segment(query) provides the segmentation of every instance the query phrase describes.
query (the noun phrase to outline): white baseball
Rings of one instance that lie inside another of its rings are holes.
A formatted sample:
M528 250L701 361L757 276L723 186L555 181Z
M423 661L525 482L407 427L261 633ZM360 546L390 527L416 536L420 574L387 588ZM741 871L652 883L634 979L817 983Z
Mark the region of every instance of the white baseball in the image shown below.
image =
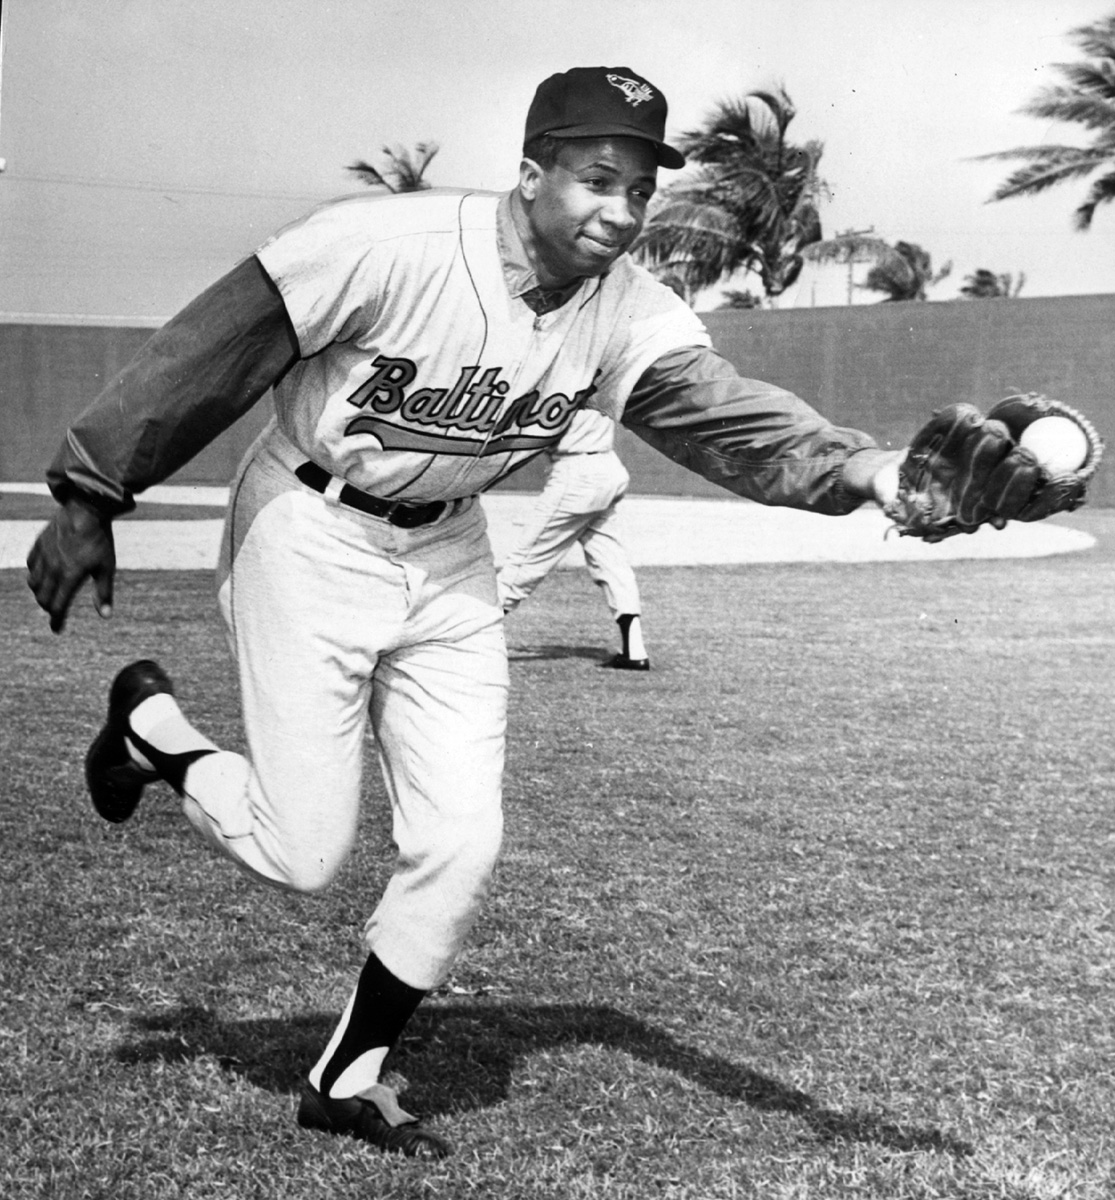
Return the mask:
M1070 418L1059 416L1047 416L1036 420L1026 427L1019 440L1020 445L1030 450L1046 470L1053 474L1077 470L1084 464L1088 453L1088 440L1082 429Z

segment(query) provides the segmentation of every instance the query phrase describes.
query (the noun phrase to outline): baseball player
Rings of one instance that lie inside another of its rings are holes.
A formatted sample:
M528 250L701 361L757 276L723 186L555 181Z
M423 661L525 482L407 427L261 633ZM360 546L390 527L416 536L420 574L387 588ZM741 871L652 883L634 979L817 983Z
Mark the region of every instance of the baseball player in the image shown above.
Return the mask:
M601 589L619 627L621 650L601 665L615 669L649 671L650 665L642 635L638 584L622 540L617 508L629 485L629 475L614 449L616 424L613 420L591 408L578 411L561 440L547 451L550 462L548 477L517 543L497 574L500 604L507 615L536 588L576 542L581 545L591 578Z
M261 881L308 894L329 886L355 836L366 728L371 727L392 811L397 867L363 931L367 958L333 1035L309 1070L297 1115L300 1124L411 1156L444 1156L450 1149L434 1130L406 1113L379 1077L384 1059L425 994L445 979L483 900L499 848L508 669L494 565L478 494L559 441L580 409L593 409L631 428L668 456L746 498L836 515L895 496L900 452L882 452L866 433L835 427L790 392L740 377L714 350L697 316L624 253L641 230L660 166L677 169L685 160L664 141L667 104L657 88L627 67L585 67L555 75L540 84L528 113L518 183L505 195L465 191L355 196L324 205L278 233L170 320L69 429L47 475L59 507L28 554L28 583L57 633L86 578L102 617L111 611L115 562L112 523L144 489L169 477L272 387L276 415L247 453L232 484L217 575L218 598L238 672L248 756L223 751L188 719L162 666L146 659L123 667L110 688L107 720L86 754L85 776L95 809L110 822L129 819L149 782L161 778L179 795L186 819L215 850Z

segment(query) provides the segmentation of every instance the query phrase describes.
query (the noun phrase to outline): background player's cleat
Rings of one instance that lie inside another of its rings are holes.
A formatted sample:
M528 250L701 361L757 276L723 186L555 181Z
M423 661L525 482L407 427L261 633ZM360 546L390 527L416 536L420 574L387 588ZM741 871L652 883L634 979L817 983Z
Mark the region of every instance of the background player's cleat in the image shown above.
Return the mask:
M650 670L650 662L648 658L634 659L629 657L621 652L601 664L605 668L645 672Z
M331 1134L350 1136L386 1153L397 1153L409 1157L440 1159L449 1156L452 1151L448 1143L425 1128L415 1119L394 1126L386 1120L374 1102L358 1097L339 1099L325 1096L308 1083L303 1090L297 1116L298 1124L305 1128L320 1130Z
M102 818L113 823L120 823L132 816L147 784L159 778L157 772L143 768L130 755L124 738L130 734L129 717L139 704L153 695L165 693L173 695L171 681L159 665L152 660L139 660L122 669L113 681L110 691L106 723L92 743L85 757L85 779L95 809Z

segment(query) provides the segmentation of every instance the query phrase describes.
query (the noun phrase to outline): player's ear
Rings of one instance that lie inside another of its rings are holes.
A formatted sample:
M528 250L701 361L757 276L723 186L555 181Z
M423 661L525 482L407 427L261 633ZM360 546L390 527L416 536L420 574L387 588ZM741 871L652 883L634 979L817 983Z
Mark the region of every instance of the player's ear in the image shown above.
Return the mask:
M519 189L521 197L528 201L533 201L536 197L544 172L541 166L534 160L524 157L521 162L519 176Z

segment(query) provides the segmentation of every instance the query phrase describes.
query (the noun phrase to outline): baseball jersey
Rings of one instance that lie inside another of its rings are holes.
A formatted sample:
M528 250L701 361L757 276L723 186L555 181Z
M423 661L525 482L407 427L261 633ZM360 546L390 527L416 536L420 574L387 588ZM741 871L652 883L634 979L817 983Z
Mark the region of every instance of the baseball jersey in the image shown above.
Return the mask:
M799 397L779 387L742 376L712 348L700 320L684 303L624 255L605 276L554 290L540 288L509 214L510 199L472 191L386 197L356 197L324 206L281 232L173 316L71 425L46 475L53 494L61 503L76 495L112 516L133 509L137 493L170 477L274 387L279 422L307 457L373 494L419 501L463 496L485 489L533 456L555 445L581 406L613 416L664 455L736 494L764 503L834 514L849 512L862 502L842 487L847 458L877 444L863 431L836 427Z
M568 455L605 453L614 449L616 422L604 414L593 409L584 409L575 414L571 423L559 442L549 450L551 457L559 457Z
M654 360L679 347L709 345L708 333L690 308L624 255L604 277L585 279L567 301L553 311L537 314L509 292L499 240L511 237L510 198L489 193L437 191L418 195L353 197L321 207L273 237L256 254L281 294L298 340L302 358L275 387L276 420L283 432L306 456L345 481L377 496L414 502L451 499L481 492L560 439L576 412L587 405L617 419L635 383Z

